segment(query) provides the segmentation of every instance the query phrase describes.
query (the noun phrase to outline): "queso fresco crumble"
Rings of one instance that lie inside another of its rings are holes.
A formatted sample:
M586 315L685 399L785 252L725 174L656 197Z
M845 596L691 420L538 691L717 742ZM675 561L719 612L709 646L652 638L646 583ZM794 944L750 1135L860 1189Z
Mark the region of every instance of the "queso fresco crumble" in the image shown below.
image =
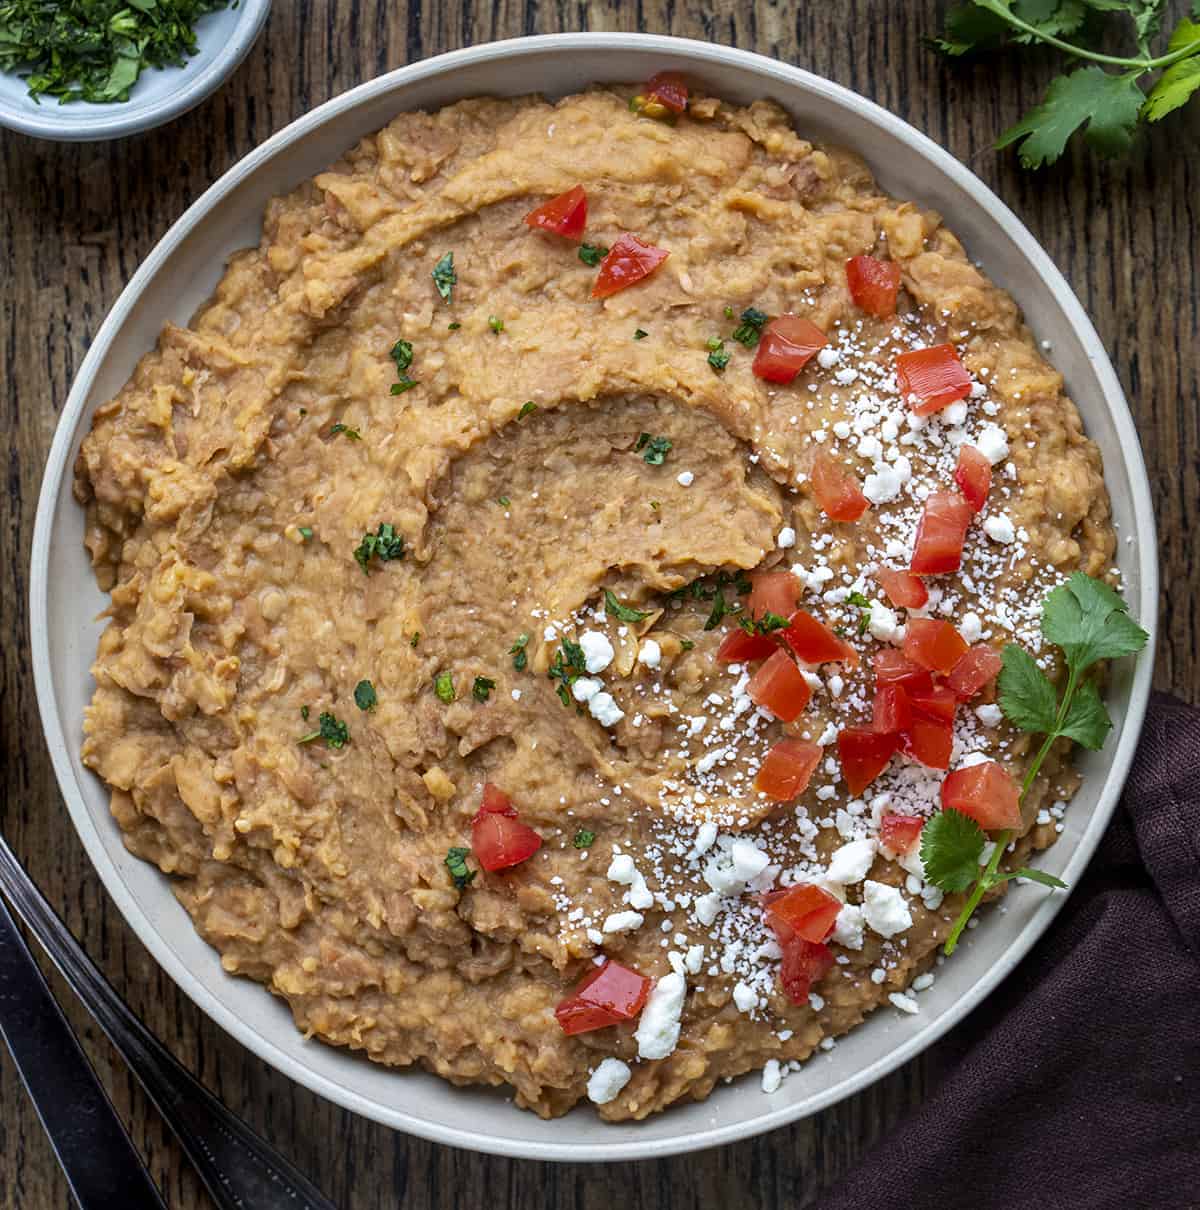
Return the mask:
M170 325L84 441L76 480L97 578L112 597L83 744L133 852L158 864L228 971L259 980L288 1002L300 1030L395 1066L418 1064L456 1083L508 1084L520 1105L551 1117L589 1100L606 1120L638 1119L750 1071L771 1094L874 1010L913 1015L980 898L1002 895L1010 874L1055 883L1023 862L1054 840L1077 782L1065 736L1098 747L1108 723L1087 668L1100 657L1068 636L1090 614L1124 637L1104 654L1135 650L1137 629L1112 589L1114 540L1099 455L1012 302L973 265L938 216L883 194L853 154L806 143L773 104L730 107L666 72L639 89L599 89L563 100L479 100L403 116L267 211L261 245L234 256L213 298L186 330Z

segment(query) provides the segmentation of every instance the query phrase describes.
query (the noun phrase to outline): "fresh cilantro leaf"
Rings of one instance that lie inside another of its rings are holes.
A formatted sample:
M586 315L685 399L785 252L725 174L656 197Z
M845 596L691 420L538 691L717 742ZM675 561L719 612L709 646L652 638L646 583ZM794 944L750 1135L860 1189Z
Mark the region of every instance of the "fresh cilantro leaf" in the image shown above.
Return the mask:
M942 53L956 57L979 51L994 50L1001 45L1011 28L1002 17L974 3L966 3L949 10L946 16L943 36L934 40L934 44Z
M528 400L522 404L517 416L517 420L522 420L538 410L538 405L532 400Z
M510 498L505 495L502 495L497 498L497 502L506 509L510 507L511 503Z
M979 859L986 842L985 834L973 819L955 809L943 809L926 822L921 830L920 854L927 881L947 892L960 892L966 890L980 875Z
M731 305L726 304L723 309L723 313L726 319L732 320L735 314L734 309Z
M354 690L354 700L360 710L369 711L374 709L378 702L376 691L371 681L364 679L357 684Z
M436 288L443 301L448 303L452 301L453 288L457 283L457 276L454 266L452 251L444 254L436 263L431 274Z
M501 334L504 330L504 322L502 318L493 315L488 317L488 324L494 334Z
M769 318L767 314L755 308L749 308L741 313L741 323L732 333L732 339L742 344L747 348L753 348L758 344L762 330Z
M1077 686L1058 734L1067 736L1086 748L1098 751L1103 745L1112 726L1112 722L1094 681L1086 680Z
M307 721L310 715L310 709L308 705L302 705L300 709L301 718L305 721Z
M460 330L462 326L460 322L455 321L449 323L446 328L450 331L455 331Z
M469 885L478 872L467 867L466 859L471 853L471 849L464 847L456 846L448 849L444 862L456 889L462 890Z
M1030 867L1021 867L1016 870L998 877L997 881L1005 881L1017 878L1025 878L1049 887L1057 889L1066 889L1068 884L1045 871Z
M434 679L435 693L439 700L446 704L450 704L456 700L456 694L453 682L453 675L449 672L439 672Z
M393 346L389 354L396 366L398 381L391 386L391 395L398 395L416 386L417 382L410 377L407 372L413 362L413 347L410 341L398 340Z
M722 591L718 591L714 598L712 607L703 627L706 632L715 629L726 615L731 612L730 608Z
M1088 12L1089 4L1082 0L1021 0L1013 5L1013 12L1024 21L1036 29L1036 33L1017 32L1013 34L1013 41L1025 44L1033 43L1039 40L1038 35L1057 37L1076 33L1083 24Z
M410 647L415 649L418 645L420 638L420 632L413 632L410 638L409 643Z
M574 848L582 850L587 849L594 843L596 836L596 832L584 829L579 829L575 835L572 842Z
M1047 598L1043 611L1042 630L1047 640L1062 648L1069 665L1080 674L1099 660L1118 658L1135 653L1145 645L1149 635L1128 615L1126 603L1110 586L1081 572L1075 572L1066 583L1053 590Z
M1200 88L1200 53L1170 65L1157 82L1147 98L1143 113L1150 121L1158 121L1169 113L1185 104L1194 92ZM1172 52L1194 44L1200 52L1200 25L1183 17L1172 35L1167 49ZM1200 21L1200 0L1194 14Z
M297 531L305 542L310 541L313 537L313 528L306 526L300 526Z
M709 350L707 360L709 365L716 372L721 372L728 366L731 356L725 349L723 341L717 338L712 338L706 343Z
M578 257L584 264L590 267L596 267L608 253L609 249L603 246L582 243L578 250Z
M1105 156L1115 156L1127 150L1132 142L1133 134L1145 97L1132 74L1109 74L1096 65L1055 78L1042 103L1021 121L1002 134L995 144L998 150L1017 143L1022 165L1034 168L1053 162L1060 157L1071 135L1086 124L1085 137L1093 148Z
M647 613L622 604L611 590L605 588L605 610L607 614L625 622L640 622L650 615Z
M1002 652L1002 667L997 683L999 704L1005 716L1021 730L1036 733L1049 733L1054 729L1057 715L1057 701L1054 686L1025 649L1015 644L1008 644Z
M476 676L474 680L472 688L472 694L475 700L482 702L487 701L491 690L495 688L496 682L492 679L480 676Z
M513 656L513 666L518 671L523 671L527 667L528 657L526 649L530 638L529 634L521 633L509 649L509 654Z
M636 342L645 339L649 334L648 332L640 328L639 328L634 331L633 338Z
M341 749L349 740L349 734L347 725L330 712L322 712L318 719L319 726L317 730L303 736L296 742L300 744L307 744L317 739L323 740L328 748Z
M353 554L365 574L369 574L371 559L377 557L381 562L401 560L405 557L405 545L403 536L398 534L391 523L381 523L375 533L366 532Z
M690 651L695 648L695 643L693 641L686 639L681 639L680 644L681 650L685 652Z
M335 436L342 433L346 434L348 439L354 441L361 440L361 435L359 431L341 422L337 422L331 426L330 435Z
M635 448L635 452L644 450L643 459L648 465L658 466L663 464L673 444L667 437L654 437L644 432L639 435Z

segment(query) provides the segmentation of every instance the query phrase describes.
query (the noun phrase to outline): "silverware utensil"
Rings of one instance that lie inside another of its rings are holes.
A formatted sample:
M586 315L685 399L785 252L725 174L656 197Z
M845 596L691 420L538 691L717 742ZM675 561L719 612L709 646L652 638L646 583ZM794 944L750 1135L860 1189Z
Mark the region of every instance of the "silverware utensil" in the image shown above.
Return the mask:
M0 890L129 1066L180 1143L219 1210L338 1210L299 1171L217 1100L175 1060L116 994L42 895L0 835ZM0 902L0 1026L77 1199L84 1210L101 1210L118 1204L124 1210L161 1210L163 1203L6 908Z

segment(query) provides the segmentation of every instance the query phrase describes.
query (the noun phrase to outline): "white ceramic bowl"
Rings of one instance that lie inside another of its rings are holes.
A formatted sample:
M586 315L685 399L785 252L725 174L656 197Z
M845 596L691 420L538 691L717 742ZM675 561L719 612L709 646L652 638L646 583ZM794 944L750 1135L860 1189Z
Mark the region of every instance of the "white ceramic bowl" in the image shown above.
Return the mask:
M59 141L87 142L118 138L154 128L181 115L208 97L239 65L258 36L270 9L271 0L239 0L238 5L204 15L196 24L198 51L183 66L143 70L126 102L101 104L76 101L61 105L55 97L43 96L36 101L29 97L26 82L13 72L0 73L0 124L29 135Z
M344 149L403 110L434 107L478 94L569 93L595 81L636 81L664 68L685 69L715 93L742 104L767 95L787 106L804 134L843 143L863 153L889 191L937 208L992 277L1014 293L1038 337L1049 341L1090 434L1103 452L1119 535L1118 557L1132 611L1153 635L1157 594L1156 542L1148 485L1132 417L1097 335L1062 277L1014 215L961 164L897 118L843 88L783 64L737 50L663 37L616 34L566 34L483 45L405 67L338 97L292 124L242 160L186 212L137 271L89 349L60 421L42 489L33 544L31 601L34 669L46 736L70 815L111 896L156 959L205 1012L267 1062L328 1099L390 1126L438 1141L500 1154L564 1160L622 1160L705 1148L777 1127L861 1089L924 1049L997 986L1049 923L1064 898L1030 886L1013 890L1006 914L987 913L910 1017L886 1008L765 1096L755 1075L718 1089L706 1102L680 1106L641 1124L605 1125L586 1107L550 1123L517 1109L498 1091L455 1088L426 1073L391 1071L297 1034L286 1006L257 984L224 974L215 952L202 942L156 869L128 854L108 811L106 791L79 760L82 713L92 690L89 669L100 628L95 616L108 603L96 587L82 547L83 517L70 492L71 466L95 407L120 389L166 318L184 324L217 283L229 252L257 242L264 204L334 161ZM1152 660L1118 668L1108 697L1116 729L1102 753L1080 755L1086 781L1068 813L1063 837L1041 858L1044 867L1075 885L1110 816L1129 766L1149 692Z

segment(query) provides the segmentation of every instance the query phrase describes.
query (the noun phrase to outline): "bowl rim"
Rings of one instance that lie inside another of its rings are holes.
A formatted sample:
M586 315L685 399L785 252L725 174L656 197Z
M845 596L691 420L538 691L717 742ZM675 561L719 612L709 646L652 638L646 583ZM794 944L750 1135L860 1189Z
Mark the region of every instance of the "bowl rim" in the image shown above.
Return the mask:
M151 130L181 116L209 97L239 66L257 39L271 9L272 0L239 0L236 13L231 7L211 14L232 13L235 17L231 34L224 45L209 62L192 73L182 70L180 86L159 99L116 103L74 102L63 107L50 100L32 113L16 107L0 96L0 125L29 136L59 142L97 142L116 139Z
M1135 605L1139 622L1151 635L1147 650L1133 668L1125 717L1099 799L1062 872L1075 887L1112 814L1132 761L1150 694L1158 608L1157 546L1149 483L1133 417L1120 384L1093 325L1061 273L1011 209L962 163L905 121L849 89L807 71L746 50L665 35L599 32L538 35L475 45L401 67L337 95L284 127L233 165L190 206L160 240L117 298L82 362L56 427L38 501L31 555L30 618L35 685L44 732L59 786L83 846L122 915L162 968L203 1012L260 1058L316 1094L364 1117L432 1141L502 1156L568 1162L663 1158L756 1136L808 1116L866 1088L925 1049L968 1015L1026 955L1063 905L1068 891L1045 897L1020 930L1009 937L1000 958L954 1004L883 1057L826 1088L761 1115L668 1138L588 1144L509 1138L432 1122L393 1106L384 1106L320 1074L281 1051L269 1037L248 1025L195 978L141 909L108 854L73 771L53 683L48 634L48 560L56 502L93 379L142 288L204 216L265 162L341 113L405 85L487 61L555 51L636 49L687 61L688 69L701 70L706 62L732 66L809 92L863 115L905 147L931 162L1002 227L1057 299L1090 359L1123 449L1130 480L1141 594Z

